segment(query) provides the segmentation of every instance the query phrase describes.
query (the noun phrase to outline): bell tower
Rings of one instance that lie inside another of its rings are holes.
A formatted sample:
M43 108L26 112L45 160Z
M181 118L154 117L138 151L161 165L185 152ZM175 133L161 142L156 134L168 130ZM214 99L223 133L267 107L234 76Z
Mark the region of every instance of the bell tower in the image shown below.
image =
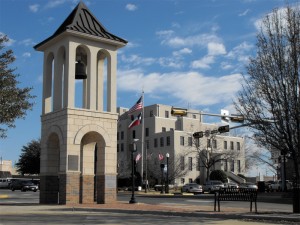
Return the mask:
M41 133L40 204L75 204L110 203L116 201L117 135L116 91L117 50L126 45L127 41L108 32L100 22L96 19L83 2L80 2L53 35L35 46L36 50L44 53L42 111L41 120L42 126Z

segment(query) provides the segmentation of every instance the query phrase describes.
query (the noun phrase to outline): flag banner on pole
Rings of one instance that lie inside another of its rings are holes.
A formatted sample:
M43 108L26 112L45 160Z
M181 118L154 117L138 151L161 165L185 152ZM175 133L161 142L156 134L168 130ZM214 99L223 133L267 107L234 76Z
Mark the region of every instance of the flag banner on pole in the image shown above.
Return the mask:
M160 152L158 156L158 157L161 162L164 158L164 157Z
M135 161L138 162L142 156L140 153L136 155Z
M142 97L144 96L141 96L134 106L133 106L129 109L128 114L132 114L134 112L143 108L143 98Z
M140 113L130 124L128 127L128 129L131 129L133 127L141 124L142 117L142 113Z

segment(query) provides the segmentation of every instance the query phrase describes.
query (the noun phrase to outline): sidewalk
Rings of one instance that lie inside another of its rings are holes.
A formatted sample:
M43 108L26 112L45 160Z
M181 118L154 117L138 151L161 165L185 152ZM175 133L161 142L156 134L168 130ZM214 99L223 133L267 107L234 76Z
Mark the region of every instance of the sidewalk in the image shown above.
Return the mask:
M7 215L30 214L34 213L36 214L43 213L50 214L58 212L70 213L79 212L98 212L117 213L147 215L181 216L182 217L195 217L212 218L229 219L263 221L273 221L287 223L300 223L300 214L281 212L262 211L257 213L250 213L248 209L241 209L226 207L222 207L220 212L214 212L212 206L203 206L183 205L159 204L155 205L142 203L130 204L127 202L118 202L111 204L91 204L55 205L25 204L3 205L0 204L0 215Z

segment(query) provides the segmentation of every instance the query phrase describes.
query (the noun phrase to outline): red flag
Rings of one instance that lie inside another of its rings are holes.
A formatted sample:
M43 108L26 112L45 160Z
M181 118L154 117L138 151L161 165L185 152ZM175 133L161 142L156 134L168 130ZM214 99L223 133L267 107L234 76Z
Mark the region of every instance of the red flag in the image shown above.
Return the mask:
M128 114L131 114L136 111L142 109L143 105L142 96L141 96L134 106L133 106L129 109Z
M142 117L142 113L140 113L130 124L128 127L128 129L129 129L140 124L141 124Z
M160 152L158 156L158 157L161 162L164 158L164 157Z
M142 156L140 153L136 155L135 161L138 162Z

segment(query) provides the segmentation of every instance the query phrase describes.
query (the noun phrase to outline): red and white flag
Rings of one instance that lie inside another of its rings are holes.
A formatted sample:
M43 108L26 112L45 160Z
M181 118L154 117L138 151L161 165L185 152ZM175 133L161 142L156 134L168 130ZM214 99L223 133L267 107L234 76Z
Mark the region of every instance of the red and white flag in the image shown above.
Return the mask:
M142 120L142 111L130 124L128 127L128 129L132 128L133 127L141 124Z
M128 112L129 115L138 110L142 109L143 105L143 96L141 96L134 106L131 107Z
M140 153L136 155L135 161L138 162L142 156Z
M164 158L164 157L160 152L158 156L158 157L161 162Z

